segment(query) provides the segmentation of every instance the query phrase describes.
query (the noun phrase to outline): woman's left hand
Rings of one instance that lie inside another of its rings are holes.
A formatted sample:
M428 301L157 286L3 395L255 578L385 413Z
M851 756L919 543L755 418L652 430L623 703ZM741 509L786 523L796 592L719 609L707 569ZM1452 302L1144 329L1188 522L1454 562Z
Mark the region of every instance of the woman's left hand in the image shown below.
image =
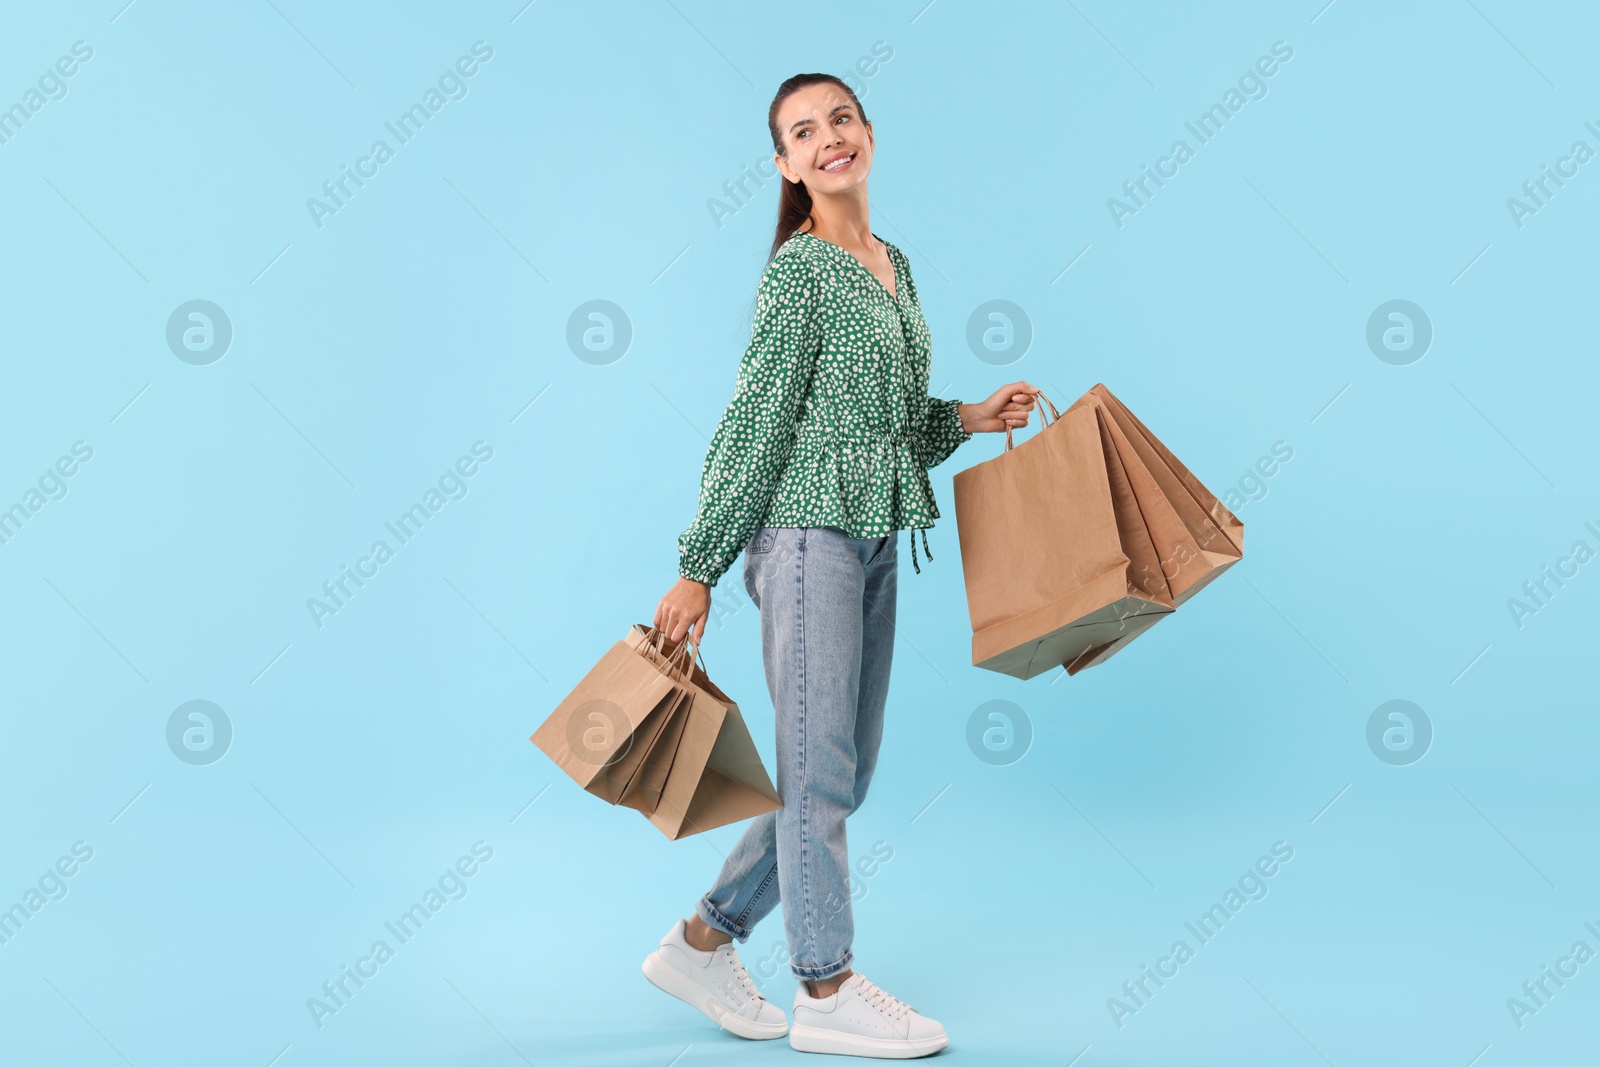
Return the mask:
M984 402L960 405L960 413L963 429L968 433L991 432L1003 432L1009 427L1013 429L1027 426L1038 390L1025 381L1019 381L1002 387Z

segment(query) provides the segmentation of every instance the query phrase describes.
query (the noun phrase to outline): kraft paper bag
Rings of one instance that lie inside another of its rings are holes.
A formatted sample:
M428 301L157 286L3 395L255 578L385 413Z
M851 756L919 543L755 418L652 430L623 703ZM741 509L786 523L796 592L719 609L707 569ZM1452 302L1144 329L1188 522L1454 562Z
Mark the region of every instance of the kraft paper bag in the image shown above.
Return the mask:
M662 718L655 726L647 720L639 733L648 739L629 756L636 763L633 769L618 766L618 777L629 780L619 802L651 816L659 805L686 729L693 716L692 702L695 694L691 684L681 684L681 697L664 713L660 708L654 713ZM634 627L625 640L637 652L671 671L685 683L693 680L682 676L693 661L683 657L694 646L686 640L675 647L669 647L661 631L639 625ZM678 765L681 773L688 773L687 764Z
M691 696L684 679L675 675L662 657L647 656L626 640L616 642L529 738L581 787L611 804L620 804L646 758L674 720L686 715L685 706ZM628 798L632 807L645 803L642 779Z
M1069 674L1102 663L1165 617L1242 555L1242 524L1100 383L1062 413L1041 393L1041 429L1019 447L1009 434L1003 455L958 473L954 480L958 529L973 637L973 664L1026 680L1062 665Z
M686 659L692 701L671 761L671 769L650 821L670 839L677 839L781 808L776 789L756 750L737 704L709 679L697 655ZM682 644L662 639L667 657L679 654ZM637 627L628 641L645 643L648 627Z
M672 840L780 807L775 790L735 703L713 684L696 658L699 650L688 638L673 644L656 628L637 623L574 688L530 739L581 786L610 803L636 808Z
M1100 405L1108 411L1119 451L1126 455L1130 449L1137 456L1136 463L1149 473L1151 483L1140 495L1140 503L1148 521L1155 512L1161 516L1161 526L1150 529L1176 606L1181 605L1243 556L1243 524L1103 384L1098 383L1072 405Z

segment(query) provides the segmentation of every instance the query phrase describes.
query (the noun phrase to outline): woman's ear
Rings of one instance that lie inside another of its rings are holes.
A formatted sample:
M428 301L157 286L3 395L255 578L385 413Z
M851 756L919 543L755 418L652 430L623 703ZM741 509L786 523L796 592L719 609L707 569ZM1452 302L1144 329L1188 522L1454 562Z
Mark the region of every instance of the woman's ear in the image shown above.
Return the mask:
M785 156L775 153L774 157L774 161L781 175L792 184L798 184L800 180L797 174L794 174Z

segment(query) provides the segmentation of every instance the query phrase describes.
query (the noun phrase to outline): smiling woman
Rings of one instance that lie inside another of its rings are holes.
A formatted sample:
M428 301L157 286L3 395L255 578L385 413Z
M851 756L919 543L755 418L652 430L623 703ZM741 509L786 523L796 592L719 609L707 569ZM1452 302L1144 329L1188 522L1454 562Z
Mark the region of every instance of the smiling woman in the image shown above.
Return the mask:
M759 286L750 343L739 365L735 390L705 456L696 518L679 537L679 580L657 606L655 624L672 641L703 638L712 587L744 552L744 587L759 610L764 668L774 708L780 810L755 817L690 917L675 924L641 967L651 982L744 1038L789 1038L796 1050L892 1058L930 1055L949 1043L943 1027L852 971L853 915L845 820L863 801L877 764L895 637L899 530L927 532L939 515L928 473L974 434L1026 425L1036 389L1013 382L978 404L928 395L932 346L908 259L870 227L867 186L876 138L854 92L831 74L801 74L782 83L767 115L776 166L783 178L773 250ZM734 949L781 901L790 970L798 981L792 1029L781 1010L763 999Z

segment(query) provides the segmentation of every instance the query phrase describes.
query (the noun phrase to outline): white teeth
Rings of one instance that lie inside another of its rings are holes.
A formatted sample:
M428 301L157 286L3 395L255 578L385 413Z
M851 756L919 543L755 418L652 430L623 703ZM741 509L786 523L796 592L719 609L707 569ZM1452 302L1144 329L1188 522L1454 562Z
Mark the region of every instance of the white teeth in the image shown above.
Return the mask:
M822 169L830 171L838 169L853 160L854 153L826 166Z

